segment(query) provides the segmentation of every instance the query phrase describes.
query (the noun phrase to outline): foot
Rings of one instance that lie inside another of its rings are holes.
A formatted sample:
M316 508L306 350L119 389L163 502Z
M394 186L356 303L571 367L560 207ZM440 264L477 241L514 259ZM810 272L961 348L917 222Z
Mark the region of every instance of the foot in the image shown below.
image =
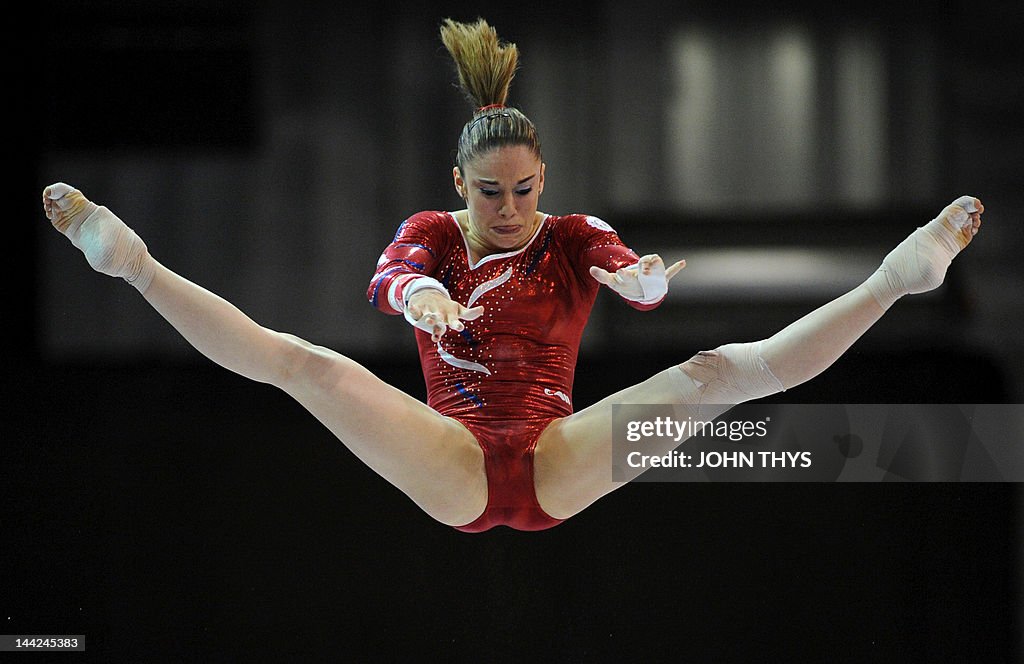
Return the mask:
M110 276L121 277L144 293L152 279L154 266L145 244L137 234L107 208L91 202L78 190L64 183L54 183L43 190L43 206L45 214L55 228L69 238L72 243L84 253L89 264L94 270Z
M937 218L923 228L933 234L938 241L946 244L947 248L951 249L954 255L966 247L978 232L981 225L981 215L984 211L984 207L979 199L969 196L962 196L943 210Z
M45 188L43 192L43 206L45 214L55 228L65 235L69 235L69 230L74 222L76 230L81 224L98 206L87 199L79 190L75 189L64 183L56 183Z
M969 244L980 229L981 217L984 207L979 199L969 196L961 196L948 206L932 221L916 230L885 257L879 270L867 280L866 284L880 304L886 308L905 294L921 293L935 289L943 282L947 270L954 257Z

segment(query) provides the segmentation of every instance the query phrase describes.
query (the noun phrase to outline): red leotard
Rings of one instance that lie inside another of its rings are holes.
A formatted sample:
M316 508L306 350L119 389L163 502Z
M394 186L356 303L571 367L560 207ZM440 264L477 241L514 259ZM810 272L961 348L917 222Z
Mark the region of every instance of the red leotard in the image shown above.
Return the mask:
M522 249L488 256L473 264L460 226L451 213L431 211L414 214L400 226L391 244L383 252L367 293L372 304L387 314L402 314L402 290L416 277L431 276L448 288L451 298L467 307L484 306L483 316L466 322L463 332L448 331L437 345L431 342L430 334L418 329L415 333L428 394L428 406L461 422L473 433L484 452L489 491L487 508L477 520L458 529L476 533L500 524L523 530L541 530L562 522L545 514L537 502L533 481L533 450L540 435L552 420L571 414L574 370L582 334L600 285L588 272L594 264L611 272L636 263L639 256L623 244L613 229L599 219L585 215L545 216L531 240ZM643 311L659 304L628 303Z

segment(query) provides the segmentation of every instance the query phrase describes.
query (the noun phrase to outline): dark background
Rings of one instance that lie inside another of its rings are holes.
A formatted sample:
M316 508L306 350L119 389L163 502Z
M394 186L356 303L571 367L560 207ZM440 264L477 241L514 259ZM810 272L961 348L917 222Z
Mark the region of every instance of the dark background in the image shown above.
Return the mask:
M430 656L479 661L664 661L1017 661L1020 653L1020 491L1013 483L741 484L633 484L550 532L462 534L432 522L401 494L377 477L284 394L218 369L193 351L126 285L95 274L44 222L38 192L54 180L72 183L128 220L165 264L228 298L259 321L347 353L417 397L424 392L408 327L369 308L362 294L377 257L403 216L417 209L453 207L449 153L469 110L459 97L435 35L440 19L485 17L524 52L512 99L539 123L549 170L542 209L598 213L645 254L732 247L828 249L880 259L892 244L962 192L979 195L988 207L980 240L958 260L939 294L903 301L826 374L775 399L798 403L1017 403L1021 397L1020 237L1022 136L1021 11L1014 3L924 2L908 10L866 3L849 10L809 3L646 3L588 5L395 3L343 8L316 2L51 2L12 26L8 188L5 406L0 444L0 634L86 634L89 659L100 661L391 661ZM709 346L764 337L823 300L833 282L786 290L750 284L736 292L713 280L642 318L606 296L599 302L581 356L574 399L578 408ZM679 139L670 120L693 103L675 77L671 55L679 44L711 44L722 126ZM808 139L764 118L774 100L789 98L757 64L776 34L813 64ZM708 147L696 190L673 167L673 150ZM859 133L875 151L851 152ZM702 278L695 260L679 278Z

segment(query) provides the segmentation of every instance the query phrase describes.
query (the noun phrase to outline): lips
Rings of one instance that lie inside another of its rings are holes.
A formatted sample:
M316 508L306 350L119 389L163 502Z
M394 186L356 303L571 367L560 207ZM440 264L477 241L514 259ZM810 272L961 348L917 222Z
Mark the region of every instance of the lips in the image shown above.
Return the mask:
M492 231L504 235L511 235L516 233L520 231L521 226L517 225L505 225L501 226L496 226L492 227Z

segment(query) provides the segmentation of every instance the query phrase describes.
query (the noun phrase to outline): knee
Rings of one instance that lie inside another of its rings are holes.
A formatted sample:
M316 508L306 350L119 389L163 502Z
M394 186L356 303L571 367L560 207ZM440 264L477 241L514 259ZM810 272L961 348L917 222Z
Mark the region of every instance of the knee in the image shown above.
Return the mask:
M285 333L278 333L282 343L276 370L272 383L288 392L296 389L311 388L321 390L336 390L339 386L355 382L353 373L367 371L355 361L327 348L319 346L293 335Z
M768 396L785 390L784 386L772 372L760 353L761 342L727 344L710 351L702 351L679 367L696 385L699 391L695 403L733 405Z

